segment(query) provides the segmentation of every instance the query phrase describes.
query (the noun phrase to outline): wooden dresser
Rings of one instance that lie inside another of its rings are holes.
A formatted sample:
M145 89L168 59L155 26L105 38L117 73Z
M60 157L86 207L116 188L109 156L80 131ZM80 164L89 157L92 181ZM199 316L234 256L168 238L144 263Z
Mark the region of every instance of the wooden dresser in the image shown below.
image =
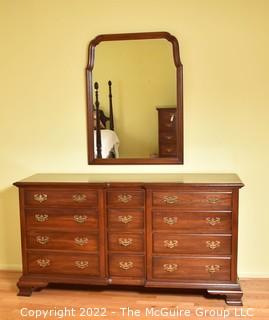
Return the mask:
M159 152L159 157L176 157L176 114L175 116L176 111L176 107L159 107L158 109L157 107L158 115L158 130Z
M208 294L225 295L228 305L241 305L242 292L237 280L238 197L238 191L243 185L237 176L232 174L160 174L137 175L39 174L15 183L19 188L23 267L23 274L18 283L19 295L30 296L32 291L44 287L49 283L65 283L103 285L135 285L149 287L205 289Z

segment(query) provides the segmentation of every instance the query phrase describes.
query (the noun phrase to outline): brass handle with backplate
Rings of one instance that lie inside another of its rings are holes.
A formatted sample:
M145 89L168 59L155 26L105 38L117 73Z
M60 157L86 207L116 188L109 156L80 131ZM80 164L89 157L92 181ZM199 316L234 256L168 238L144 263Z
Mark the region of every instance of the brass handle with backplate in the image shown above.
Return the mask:
M48 243L49 239L49 237L47 236L36 236L36 241L41 244L44 245Z
M178 222L178 218L176 217L163 217L163 221L165 224L172 225L176 224Z
M178 264L164 264L163 267L164 271L172 273L170 272L174 272L178 270Z
M87 219L88 219L87 215L74 215L73 217L76 222L82 224L83 222L84 224Z
M81 202L86 201L87 197L85 194L74 194L72 197L73 201L80 203Z
M48 198L47 194L43 193L36 193L38 194L34 194L34 200L40 203L41 203L47 200Z
M163 198L163 202L165 202L167 204L174 204L178 202L178 196L164 196Z
M44 222L48 220L48 215L46 214L35 214L35 220L39 222Z
M178 240L164 240L164 247L170 248L170 249L174 248L178 246Z
M74 240L75 244L82 246L87 244L88 242L88 238L86 237L76 237Z
M207 223L211 225L212 226L214 226L220 223L221 221L222 220L218 217L214 218L207 217L206 219Z
M215 204L220 201L220 199L216 197L209 197L211 198L207 198L208 203L213 204Z
M133 239L131 238L119 238L118 241L118 243L122 246L126 247L131 245L133 241Z
M220 271L221 267L220 269L220 265L206 265L205 267L206 271L207 271L212 274L216 272Z
M211 249L213 250L219 247L220 247L220 241L206 241L206 246Z
M125 216L118 216L118 221L123 223L126 224L127 224L133 220L133 216L129 215Z
M120 261L119 264L120 268L124 270L128 270L132 268L133 268L133 262L129 261L125 261L124 263L124 261Z
M118 201L123 203L127 203L132 200L132 195L128 194L122 194L118 195Z
M50 260L48 259L40 259L36 260L37 264L42 268L48 267L50 264Z
M75 266L80 269L84 269L88 267L89 264L88 261L82 261L78 260L76 261L75 262Z

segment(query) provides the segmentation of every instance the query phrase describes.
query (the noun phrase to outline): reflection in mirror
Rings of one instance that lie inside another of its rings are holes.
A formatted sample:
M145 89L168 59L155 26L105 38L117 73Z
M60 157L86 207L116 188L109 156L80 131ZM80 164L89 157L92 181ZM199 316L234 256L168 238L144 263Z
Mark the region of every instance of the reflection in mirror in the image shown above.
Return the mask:
M93 139L91 156L99 163L110 159L111 163L126 163L133 159L133 163L165 163L170 158L175 160L167 163L182 163L179 156L183 152L177 148L181 143L182 137L178 137L178 133L182 132L181 123L179 115L183 111L178 109L178 85L178 71L175 65L175 51L172 43L165 38L154 38L152 39L112 39L115 41L102 41L95 47L94 62L92 66L92 73L89 82L92 114L92 118L88 119L88 126L92 122L92 133Z
M93 81L99 83L99 95L100 109L107 115L109 115L109 95L108 80L112 81L113 87L113 107L114 131L110 133L106 131L101 130L102 140L102 158L109 156L109 150L115 149L115 153L116 157L127 158L150 158L159 156L158 131L158 114L157 107L166 106L176 106L176 71L173 60L173 52L171 49L171 43L163 39L152 39L150 40L136 40L112 42L102 42L96 48L94 69L93 70ZM97 157L97 150L95 146L95 157ZM111 146L106 145L111 142Z

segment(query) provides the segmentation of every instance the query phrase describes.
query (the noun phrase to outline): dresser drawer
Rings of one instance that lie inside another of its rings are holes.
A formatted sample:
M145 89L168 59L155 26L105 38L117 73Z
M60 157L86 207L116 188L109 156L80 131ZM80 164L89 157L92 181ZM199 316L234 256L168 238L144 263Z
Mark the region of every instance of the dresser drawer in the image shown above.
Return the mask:
M144 234L143 232L139 233L134 233L114 232L110 232L108 236L108 246L110 251L135 252L143 252L144 250Z
M144 210L142 209L108 209L108 228L111 229L119 229L123 231L132 230L143 230L144 228Z
M170 279L175 281L178 280L230 280L230 258L203 258L199 257L195 258L184 258L162 257L153 257L153 278L158 279Z
M173 130L174 131L169 132L171 131L164 131L159 133L159 138L161 145L165 145L169 144L172 145L176 145L177 140L176 137L175 131Z
M160 131L164 131L171 130L176 128L176 111L174 111L164 110L159 113L159 129Z
M164 230L171 231L175 230L182 233L231 233L231 212L174 212L170 210L154 210L152 216L153 230Z
M137 190L137 191L125 189L126 190L108 191L107 194L107 202L109 207L116 207L114 208L121 207L144 207L144 191L142 190Z
M76 189L72 190L68 189L44 189L40 188L35 190L26 190L24 196L26 206L42 207L53 206L69 206L76 207L87 206L91 206L96 207L98 203L98 194L96 190L81 189Z
M231 210L232 206L232 192L204 192L176 191L170 190L172 191L154 191L152 200L153 202L153 206L160 207L175 207L185 209L190 209L227 210Z
M109 272L110 276L125 277L134 277L139 278L144 277L144 256L135 255L117 254L110 254L109 259Z
M46 229L69 230L77 229L84 230L94 230L98 229L98 212L94 209L83 209L85 208L77 209L69 209L47 208L45 209L39 208L37 209L26 209L26 221L27 229L46 228Z
M165 144L161 143L159 147L160 151L159 151L161 156L165 156L169 157L176 156L176 145L174 144Z
M30 273L45 274L56 274L79 275L97 276L100 274L99 269L99 259L98 255L80 254L70 255L59 253L41 253L37 254L30 253L28 256L28 269Z
M217 255L227 255L231 254L231 236L223 236L201 235L185 235L166 233L157 233L159 232L153 234L153 252L156 253L186 254L194 254Z
M98 252L98 233L74 232L61 232L57 231L53 232L49 231L30 231L27 236L27 244L28 248L33 249L39 249L62 250L73 250L77 251Z

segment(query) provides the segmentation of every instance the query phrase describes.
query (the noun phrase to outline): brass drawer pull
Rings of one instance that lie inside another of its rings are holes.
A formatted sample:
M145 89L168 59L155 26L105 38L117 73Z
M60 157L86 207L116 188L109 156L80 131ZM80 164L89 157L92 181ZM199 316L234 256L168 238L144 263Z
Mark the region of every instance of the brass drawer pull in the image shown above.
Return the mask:
M128 194L122 194L118 195L118 201L123 203L127 203L132 200L132 195Z
M164 150L168 153L170 153L174 150L171 148L167 148Z
M166 135L165 138L168 140L170 140L174 137L170 135Z
M164 195L163 200L166 204L174 204L178 202L178 196L165 196Z
M133 268L133 262L129 261L124 261L126 262L120 261L119 264L120 268L124 270L128 270L132 268Z
M178 246L178 240L164 240L164 247L170 248L171 249Z
M75 266L80 269L84 269L88 267L89 264L88 261L81 261L77 260L76 262L75 260Z
M211 249L213 250L219 247L220 247L220 241L206 241L206 246Z
M87 244L88 242L88 238L86 237L76 237L74 240L75 244L82 246Z
M206 271L212 274L216 272L220 271L221 267L220 269L220 265L206 265L205 267Z
M44 222L48 220L48 215L46 214L35 214L35 220L39 222Z
M165 224L172 225L176 224L178 222L178 218L176 217L163 217L163 221Z
M48 259L40 259L36 260L37 264L42 268L48 267L50 264L50 260Z
M208 203L212 204L216 204L219 200L220 202L220 199L216 197L211 197L213 198L209 198L207 199Z
M44 245L48 243L49 239L49 237L47 236L36 236L36 241L41 244Z
M130 215L126 215L128 216L118 216L118 221L123 223L126 224L127 224L133 220L133 217Z
M85 223L85 221L86 221L88 217L85 215L74 215L73 219L74 217L74 220L78 223L82 223L80 224Z
M211 225L212 226L214 226L220 223L221 221L222 220L218 217L214 218L207 217L206 219L207 223Z
M178 270L178 264L164 264L163 267L164 271L172 273L170 272L174 272Z
M87 198L85 194L74 194L72 197L73 201L77 202L81 202L86 201Z
M133 239L131 238L119 238L118 241L118 243L122 246L126 247L131 245L133 241Z
M170 121L171 122L173 122L175 117L175 114L171 114Z
M47 200L48 198L47 194L37 193L39 194L34 194L34 200L40 203L41 203Z

